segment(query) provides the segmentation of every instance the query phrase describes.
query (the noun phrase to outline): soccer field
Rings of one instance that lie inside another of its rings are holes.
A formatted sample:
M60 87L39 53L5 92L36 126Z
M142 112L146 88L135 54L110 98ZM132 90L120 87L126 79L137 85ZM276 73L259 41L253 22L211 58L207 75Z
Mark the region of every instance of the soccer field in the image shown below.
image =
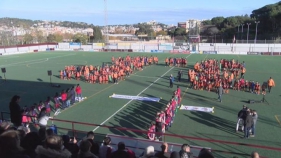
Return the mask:
M142 130L147 130L149 123L154 120L157 112L161 110L172 97L173 92L178 84L181 88L183 97L182 104L215 108L215 113L205 113L186 111L181 110L177 112L174 122L167 134L180 135L186 137L165 136L165 141L179 143L187 143L198 146L211 147L214 151L215 157L232 157L236 155L239 157L245 157L253 151L259 152L261 156L273 158L280 154L281 137L278 136L281 129L281 109L280 105L281 89L279 82L281 79L281 71L279 68L281 65L281 57L277 56L216 55L194 54L170 54L130 53L131 56L146 56L157 55L160 62L159 64L145 67L143 71L136 71L128 78L118 84L92 84L74 80L60 80L59 75L59 71L67 65L102 65L103 62L111 62L111 57L124 57L129 53L89 52L42 52L19 55L5 56L0 56L0 68L5 67L7 71L6 76L7 80L5 83L3 74L1 74L0 93L1 111L8 111L9 102L12 96L16 94L21 96L21 106L30 106L41 101L46 100L47 96L54 96L56 92L59 92L79 83L82 86L83 96L88 98L63 111L55 118L57 119L87 123L98 124ZM189 89L187 79L187 71L198 61L209 58L222 59L235 59L240 62L245 61L247 70L244 79L256 81L261 83L267 81L271 76L275 81L276 87L273 88L271 93L266 95L268 103L247 104L248 100L253 100L258 101L262 100L262 96L246 92L230 90L229 94L223 95L223 103L217 102L217 94L211 92ZM237 114L244 104L250 108L256 110L259 116L256 128L256 137L245 140L241 138L244 133L236 133L235 129L237 118ZM103 134L109 133L134 137L139 137L144 138L144 134L110 128L77 125L75 128L81 131L88 131L92 130L96 133ZM160 102L146 102L109 98L113 93L117 94L146 96L151 97L161 97ZM188 66L184 68L172 67L165 67L164 63L165 57L186 57L188 61ZM184 70L183 82L176 82L173 89L169 88L169 77L171 73L176 77L179 70ZM62 85L58 88L50 87L50 78L46 72L51 69L53 74L51 78L52 83ZM55 122L58 127L71 128L71 124ZM72 131L60 130L61 134ZM232 152L230 155L225 152Z

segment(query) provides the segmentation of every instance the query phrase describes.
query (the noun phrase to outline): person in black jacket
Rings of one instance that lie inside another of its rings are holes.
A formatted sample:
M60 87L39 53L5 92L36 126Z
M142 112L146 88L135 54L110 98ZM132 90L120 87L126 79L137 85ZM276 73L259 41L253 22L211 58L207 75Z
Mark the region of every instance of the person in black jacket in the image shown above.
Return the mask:
M9 105L10 113L11 122L13 123L15 127L17 127L21 126L22 122L22 114L23 110L21 108L18 103L19 103L20 99L20 96L16 95L14 96L13 96Z
M180 158L193 158L193 153L190 152L190 146L187 144L183 144L180 151L179 152Z
M178 70L178 82L181 82L181 80L183 73L181 69L179 72Z
M236 126L236 132L238 132L239 124L240 126L241 121L245 121L247 109L246 105L243 105L243 107L239 112L237 116L238 118ZM244 130L244 126L242 126L242 132Z
M111 158L129 158L129 156L128 152L125 151L125 147L126 148L124 143L123 142L119 142L118 145L118 149L112 153L112 154Z
M250 111L247 111L247 115L245 120L244 123L244 127L245 125L244 130L244 137L245 139L249 138L249 133L251 128L253 124L253 119L251 115L250 116Z

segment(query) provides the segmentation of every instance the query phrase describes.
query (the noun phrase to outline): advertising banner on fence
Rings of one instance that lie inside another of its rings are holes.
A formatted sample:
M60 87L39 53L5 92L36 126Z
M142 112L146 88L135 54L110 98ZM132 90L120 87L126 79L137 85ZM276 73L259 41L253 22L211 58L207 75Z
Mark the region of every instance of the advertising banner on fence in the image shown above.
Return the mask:
M76 48L78 49L73 49L73 51L84 51L84 49L82 48Z
M154 53L163 53L163 50L152 50L149 52Z
M107 43L104 45L109 46L118 46L118 43Z
M69 42L69 45L74 46L75 45L76 46L80 46L82 44L80 43L71 42L70 44Z
M104 43L93 43L93 46L104 46Z
M271 55L271 52L261 52L261 55Z
M203 51L203 54L217 54L217 51Z
M190 51L186 50L173 50L169 52L172 53L179 54L177 53L181 54L179 53L184 54L190 54Z
M173 43L160 43L159 46L173 46Z
M261 55L261 52L247 52L247 55Z

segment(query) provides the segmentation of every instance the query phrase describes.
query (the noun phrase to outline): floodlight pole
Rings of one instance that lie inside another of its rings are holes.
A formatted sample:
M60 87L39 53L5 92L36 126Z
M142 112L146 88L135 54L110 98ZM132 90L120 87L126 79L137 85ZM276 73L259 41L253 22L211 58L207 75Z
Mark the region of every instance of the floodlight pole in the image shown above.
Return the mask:
M258 29L257 31L258 25L260 22L261 21L255 21L256 27L255 42L256 44L257 37L257 33Z
M252 23L247 23L248 27L247 32L247 42L248 44L249 31L249 27L251 24Z
M244 40L243 39L243 28L245 24L241 24L242 29L241 36L241 40ZM244 41L242 41L242 42L243 42Z

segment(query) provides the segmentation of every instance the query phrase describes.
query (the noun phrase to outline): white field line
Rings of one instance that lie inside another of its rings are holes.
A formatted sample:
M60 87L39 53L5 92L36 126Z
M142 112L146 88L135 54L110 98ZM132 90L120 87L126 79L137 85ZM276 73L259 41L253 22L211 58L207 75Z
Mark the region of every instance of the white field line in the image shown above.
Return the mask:
M0 57L0 59L4 59L2 60L13 58L18 58L20 56L14 56L4 57L6 56L2 57L4 56Z
M154 77L144 76L132 74L132 75L129 76L133 76L145 78L156 78L158 77Z
M35 62L27 64L26 65L28 66L34 64L46 62L49 60L48 58L42 61Z
M112 118L113 117L119 112L123 109L134 100L131 100L129 101L118 110L105 120L101 123L99 124L102 125ZM161 76L158 78L152 83L138 94L137 96L138 96L148 89L149 88L160 79L173 69L175 67L170 68L168 71L167 71ZM93 128L93 132L100 128L100 126L97 126L94 130ZM185 58L187 58L192 54L190 54Z
M8 67L15 66L23 64L31 64L35 62L35 63L40 62L45 62L46 60L58 58L63 57L75 55L76 54L69 54L60 56L45 58L41 59L37 59L33 60L25 61L14 63L2 65L0 65L0 67Z

